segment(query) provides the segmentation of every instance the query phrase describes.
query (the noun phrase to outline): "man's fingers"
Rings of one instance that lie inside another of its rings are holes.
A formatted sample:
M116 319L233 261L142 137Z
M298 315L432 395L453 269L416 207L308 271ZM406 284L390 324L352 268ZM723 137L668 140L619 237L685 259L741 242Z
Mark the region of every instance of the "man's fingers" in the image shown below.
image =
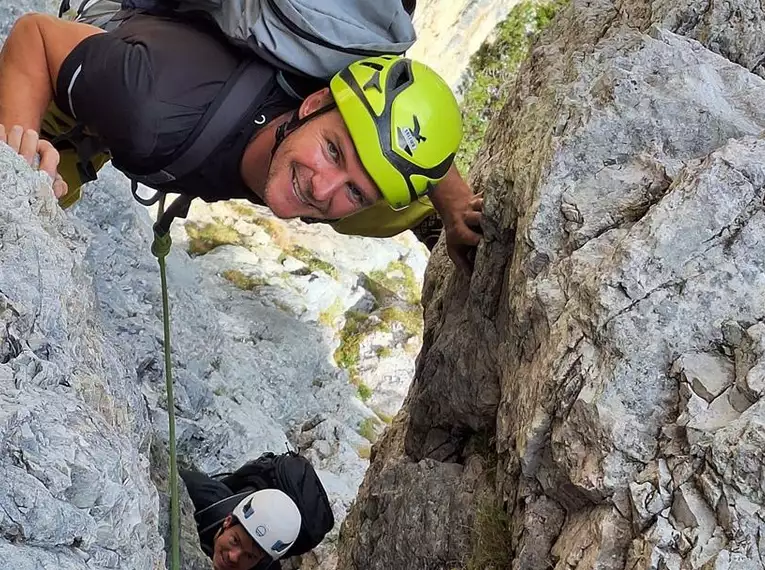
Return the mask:
M8 145L16 152L20 152L21 144L24 132L24 130L21 126L17 125L12 127L8 133L7 140Z
M60 175L56 174L52 187L53 187L54 196L57 198L60 198L66 194L68 190L68 186L67 184Z
M482 233L482 229L481 224L483 220L483 215L481 211L473 211L465 214L464 219L465 224L471 228L474 232Z
M47 173L50 177L52 181L55 181L58 175L57 170L60 159L60 156L58 152L49 141L40 140L37 147L37 151L40 155L40 162L39 169Z
M7 134L6 129L4 125L0 124L0 139L3 143L7 143Z
M38 149L39 137L38 133L31 129L24 131L22 137L18 153L25 159L30 166L33 164Z
M470 201L469 205L472 210L483 210L484 202L483 198L481 197L476 197Z

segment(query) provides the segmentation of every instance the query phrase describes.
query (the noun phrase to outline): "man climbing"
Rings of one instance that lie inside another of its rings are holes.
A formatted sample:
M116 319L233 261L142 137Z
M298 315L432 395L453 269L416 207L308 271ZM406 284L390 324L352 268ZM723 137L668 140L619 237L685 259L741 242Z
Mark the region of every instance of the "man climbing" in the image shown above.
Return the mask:
M316 472L306 459L294 453L278 455L267 453L229 474L218 479L194 470L180 470L180 474L187 488L195 508L195 519L202 549L213 561L214 570L279 570L279 560L306 553L319 544L324 537L334 527L334 516L325 490Z
M473 195L451 162L461 139L461 119L454 96L439 76L422 64L398 57L382 56L356 62L333 77L329 87L312 92L300 102L287 93L269 66L225 39L207 22L135 13L112 32L39 14L25 15L16 22L0 54L0 126L0 136L30 162L39 152L42 168L52 176L55 195L66 203L108 158L131 178L157 189L209 200L243 198L266 205L280 218L298 217L331 222L339 232L384 237L419 224L432 211L417 201L427 193L443 221L450 256L461 268L469 270L468 251L479 242L482 199ZM218 134L208 119L215 107L230 109L238 118L235 127ZM248 74L259 88L257 97L237 92L235 77ZM67 131L67 140L53 142L77 160L59 163L60 155L49 139ZM195 155L188 147L203 146L215 140L215 146ZM84 148L96 141L102 148Z

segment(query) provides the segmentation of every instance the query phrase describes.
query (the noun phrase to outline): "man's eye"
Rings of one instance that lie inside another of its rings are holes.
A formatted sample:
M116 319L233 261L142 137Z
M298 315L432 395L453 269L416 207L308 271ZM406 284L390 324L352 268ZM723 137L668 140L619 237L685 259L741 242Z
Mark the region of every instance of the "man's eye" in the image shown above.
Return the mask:
M329 141L328 142L327 149L330 156L334 161L337 161L339 157L339 151L337 147L333 142Z
M349 187L349 192L352 200L360 204L365 204L365 197L363 193L355 185L351 184Z

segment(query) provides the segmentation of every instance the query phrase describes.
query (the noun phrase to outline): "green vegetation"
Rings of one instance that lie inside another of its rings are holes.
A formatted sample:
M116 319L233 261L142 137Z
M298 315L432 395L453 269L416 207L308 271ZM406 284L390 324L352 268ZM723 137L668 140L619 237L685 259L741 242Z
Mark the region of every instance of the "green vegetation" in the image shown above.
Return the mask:
M360 435L372 443L375 443L378 437L377 431L377 427L381 425L379 421L375 418L367 418L360 423L358 431L359 435Z
M357 449L357 453L360 458L368 460L371 458L371 446L364 446L362 447Z
M419 304L421 291L411 267L401 260L392 261L383 271L378 270L372 272L366 277L364 286L372 294L379 306L383 306L392 300L394 296L413 305Z
M384 346L380 346L375 349L375 353L378 358L386 358L391 356L392 352L393 351L389 348L391 347Z
M495 30L496 40L491 43L487 42L471 57L466 78L459 90L463 92L462 108L464 123L464 136L462 144L455 161L460 171L466 175L483 140L488 121L497 114L506 100L521 64L527 57L530 47L541 31L545 29L559 9L566 4L568 0L524 0L512 8L508 16Z
M342 314L343 306L340 298L336 298L332 304L319 314L318 322L324 326L329 328L333 327L335 322L340 316Z
M384 330L390 330L391 323L396 322L401 323L408 337L417 336L422 336L423 332L423 323L421 311L419 307L415 307L404 309L397 306L390 306L381 310L380 315L381 320L385 323Z
M376 415L386 424L389 425L391 424L394 418L390 415L383 412L379 410L375 410Z
M312 272L317 271L322 271L334 279L338 279L338 271L333 265L326 261L319 258L311 251L301 246L291 246L287 251L288 254L300 260L307 265Z
M512 550L508 516L503 507L494 500L485 495L480 501L476 510L473 529L471 553L466 566L466 570L504 569L511 567L511 556Z
M185 229L189 238L188 252L192 255L203 255L217 247L223 245L241 245L243 241L243 236L234 229L216 221L211 223L201 224L193 222L186 222Z
M243 218L247 219L256 218L257 212L253 207L245 205L235 201L230 201L228 205L236 214Z
M251 221L262 228L269 236L275 245L286 251L291 247L291 241L287 230L283 224L276 220L259 216L255 216Z
M373 394L373 389L363 382L364 381L359 380L357 384L357 392L359 397L362 401L366 403L370 399Z
M340 344L333 355L337 366L348 371L351 383L357 387L358 397L365 402L369 400L373 394L372 389L362 381L358 371L358 367L360 355L360 343L364 338L377 331L382 330L384 325L376 319L372 319L365 313L354 311L345 312L346 323L340 333Z
M258 277L251 277L246 275L240 271L231 269L233 270L225 270L221 275L241 290L252 290L260 286L266 285L268 283L266 279Z

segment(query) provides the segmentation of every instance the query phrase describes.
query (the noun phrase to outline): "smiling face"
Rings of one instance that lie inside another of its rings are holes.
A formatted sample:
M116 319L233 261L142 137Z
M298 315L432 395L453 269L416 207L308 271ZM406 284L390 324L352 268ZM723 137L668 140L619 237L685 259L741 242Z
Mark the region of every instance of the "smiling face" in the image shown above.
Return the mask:
M236 523L230 514L224 521L222 527L214 541L213 565L215 570L248 570L252 568L265 558L266 554L255 542L240 524Z
M322 219L341 219L372 205L380 198L381 194L361 163L339 111L334 109L309 120L288 135L277 149L270 166L263 196L265 203L280 218L307 217ZM309 96L298 111L301 118L322 108L333 101L326 89Z

